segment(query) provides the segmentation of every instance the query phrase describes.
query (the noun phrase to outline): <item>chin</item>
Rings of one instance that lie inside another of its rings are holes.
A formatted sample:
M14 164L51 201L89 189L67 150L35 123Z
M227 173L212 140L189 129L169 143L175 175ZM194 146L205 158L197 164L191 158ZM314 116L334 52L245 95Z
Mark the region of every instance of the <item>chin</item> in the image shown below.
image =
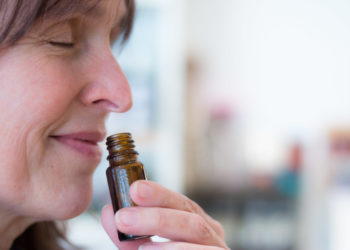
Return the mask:
M71 195L67 201L59 206L62 208L58 210L60 211L56 214L58 216L54 219L57 220L65 220L73 218L81 214L85 211L86 211L90 204L92 200L92 188L89 189L91 190L84 190L84 193L79 193L76 195Z
M89 206L92 200L92 186L91 182L86 184L83 186L73 186L57 192L55 197L51 197L51 199L45 199L45 201L42 200L41 204L46 204L40 208L36 206L36 211L34 216L41 220L65 220L70 219L79 215L83 213Z
M85 202L83 201L75 202L75 204L74 204L69 207L65 207L60 214L60 217L56 218L56 220L64 220L71 219L81 214L85 211L86 211L90 204L91 200L91 197L89 200Z

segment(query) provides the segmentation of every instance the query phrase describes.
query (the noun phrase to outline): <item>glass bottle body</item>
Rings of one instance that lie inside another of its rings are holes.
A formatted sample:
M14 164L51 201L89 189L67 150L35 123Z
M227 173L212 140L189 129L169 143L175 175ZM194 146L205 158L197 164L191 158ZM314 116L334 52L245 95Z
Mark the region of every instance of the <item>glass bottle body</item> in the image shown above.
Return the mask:
M136 206L132 200L130 196L129 189L131 185L134 181L139 180L145 179L145 175L142 163L138 162L128 164L119 166L110 166L106 172L108 183L110 193L114 212L114 214L120 209L122 208ZM118 236L120 241L132 240L149 237L147 236L138 236L127 234L118 231Z
M130 134L122 134L107 138L107 143L110 153L108 159L111 165L107 168L106 173L114 214L121 208L136 206L136 204L132 201L129 190L132 183L137 180L142 180L146 179L144 168L142 163L137 160L137 152L133 150L134 145ZM150 237L148 236L139 236L127 234L118 231L118 236L120 241L133 240Z

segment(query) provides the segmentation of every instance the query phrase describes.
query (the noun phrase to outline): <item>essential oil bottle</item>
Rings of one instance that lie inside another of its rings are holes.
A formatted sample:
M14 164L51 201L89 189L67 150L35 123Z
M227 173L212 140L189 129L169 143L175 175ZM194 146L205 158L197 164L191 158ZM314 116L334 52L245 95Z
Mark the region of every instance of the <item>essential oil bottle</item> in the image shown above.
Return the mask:
M107 137L107 142L106 142L109 153L108 159L110 165L106 171L107 179L112 203L114 212L115 213L120 209L126 207L136 206L133 202L130 196L129 189L132 183L137 180L146 179L143 164L136 159L138 154L134 147L134 141L133 141L130 133L121 133ZM138 236L126 234L118 231L118 236L120 241L132 240L149 237L150 236Z

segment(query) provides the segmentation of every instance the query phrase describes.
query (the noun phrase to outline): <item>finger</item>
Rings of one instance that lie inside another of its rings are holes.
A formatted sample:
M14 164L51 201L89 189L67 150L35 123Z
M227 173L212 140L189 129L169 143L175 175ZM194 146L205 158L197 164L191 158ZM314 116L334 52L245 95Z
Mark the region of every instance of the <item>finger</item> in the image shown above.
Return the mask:
M148 239L143 239L132 241L124 242L120 242L118 237L117 228L115 221L114 213L113 210L112 205L107 205L102 209L101 216L102 224L105 230L111 239L118 248L125 250L131 250L138 249L138 246L146 242L151 241Z
M139 207L131 207L129 208L123 208L117 212L116 217L117 227L123 232L127 234L144 235L155 235L175 241L188 242L206 245L221 246L225 246L224 242L200 215L184 211L165 208Z
M213 246L206 246L193 244L189 243L175 242L164 242L160 243L146 243L140 246L139 250L184 250L182 249L191 250L224 250L221 248ZM228 249L229 248L224 248L224 249Z
M159 207L170 208L189 212L198 214L204 218L204 219L214 230L223 240L224 238L224 231L220 223L213 219L203 211L203 209L197 204L185 196L171 190L167 189L156 183L149 181L140 180L133 183L130 189L130 193L132 198L135 203L141 206L148 207Z

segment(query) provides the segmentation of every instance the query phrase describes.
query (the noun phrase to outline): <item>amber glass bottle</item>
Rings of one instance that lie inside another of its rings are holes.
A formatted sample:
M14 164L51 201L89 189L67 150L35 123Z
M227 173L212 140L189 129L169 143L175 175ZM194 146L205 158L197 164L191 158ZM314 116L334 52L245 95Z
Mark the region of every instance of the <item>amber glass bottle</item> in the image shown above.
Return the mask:
M131 199L129 192L129 188L134 181L142 179L146 179L144 171L143 164L137 160L138 153L134 149L134 142L131 137L131 133L122 133L114 135L108 137L106 142L109 153L108 159L110 164L106 172L110 194L114 211L115 214L120 208L135 206L135 205ZM131 240L149 237L150 236L138 236L125 234L118 231L118 236L120 241Z

